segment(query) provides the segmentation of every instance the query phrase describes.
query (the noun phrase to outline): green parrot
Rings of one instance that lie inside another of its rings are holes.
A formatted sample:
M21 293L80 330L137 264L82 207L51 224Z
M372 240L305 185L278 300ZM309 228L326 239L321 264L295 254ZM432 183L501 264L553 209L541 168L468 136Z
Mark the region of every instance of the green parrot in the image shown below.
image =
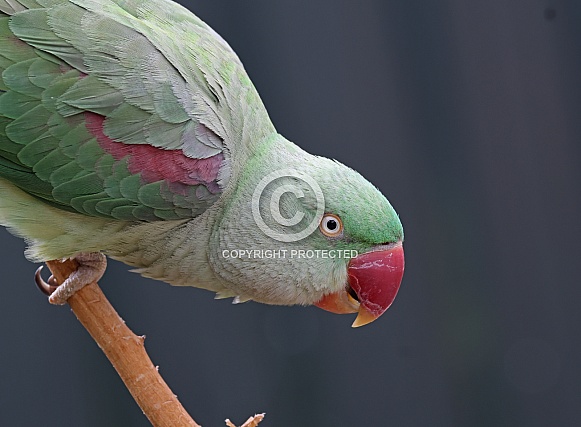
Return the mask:
M215 31L183 7L168 0L0 0L0 223L27 242L26 258L34 262L71 258L77 260L80 268L58 287L36 280L50 290L51 303L62 304L84 285L102 277L108 256L134 267L139 274L175 285L193 286L215 292L217 297L279 305L314 305L335 313L358 313L354 326L368 324L389 308L398 291L404 271L403 228L396 212L384 196L358 173L336 161L309 154L277 133L257 92L235 53Z

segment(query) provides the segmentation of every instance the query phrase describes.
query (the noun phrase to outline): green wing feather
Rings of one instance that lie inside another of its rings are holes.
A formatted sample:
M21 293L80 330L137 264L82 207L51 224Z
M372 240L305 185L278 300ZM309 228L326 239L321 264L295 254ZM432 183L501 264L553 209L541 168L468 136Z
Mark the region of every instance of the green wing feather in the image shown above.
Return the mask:
M223 39L190 12L171 1L0 0L0 176L47 203L65 210L95 216L144 221L168 220L196 217L216 201L260 140L273 133L274 129L260 100L237 57Z

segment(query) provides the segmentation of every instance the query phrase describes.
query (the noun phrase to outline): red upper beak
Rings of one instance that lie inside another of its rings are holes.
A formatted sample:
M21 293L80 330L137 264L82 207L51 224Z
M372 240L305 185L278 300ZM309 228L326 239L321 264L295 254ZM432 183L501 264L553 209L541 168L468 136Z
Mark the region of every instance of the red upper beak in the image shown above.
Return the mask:
M357 327L370 323L383 314L394 301L400 286L404 271L404 255L402 243L398 242L394 246L365 253L351 259L348 265L348 283L345 289L336 293L327 295L314 304L320 308L336 313L350 313L359 312L358 316L352 326Z

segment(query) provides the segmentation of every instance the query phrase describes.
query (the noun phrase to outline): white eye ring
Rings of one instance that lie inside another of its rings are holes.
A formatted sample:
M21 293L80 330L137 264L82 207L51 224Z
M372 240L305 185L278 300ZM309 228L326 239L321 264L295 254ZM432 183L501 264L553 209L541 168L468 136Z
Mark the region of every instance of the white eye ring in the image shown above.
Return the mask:
M339 216L332 214L325 214L322 219L319 225L319 229L325 236L330 237L337 237L342 235L343 231L343 225L342 221Z

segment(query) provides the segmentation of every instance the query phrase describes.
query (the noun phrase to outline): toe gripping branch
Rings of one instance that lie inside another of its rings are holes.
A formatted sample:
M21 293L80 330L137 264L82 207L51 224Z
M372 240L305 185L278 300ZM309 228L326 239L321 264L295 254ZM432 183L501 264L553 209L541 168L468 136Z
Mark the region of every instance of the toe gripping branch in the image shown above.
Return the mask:
M95 253L79 253L73 258L69 260L73 262L75 268L65 276L61 277L53 268L56 264L61 266L62 262L57 260L48 261L47 264L56 277L51 276L46 283L42 278L41 273L42 267L36 270L35 281L40 290L45 294L49 296L49 303L57 305L63 305L67 303L68 299L85 286L91 283L95 283L101 278L105 271L107 263L105 255L97 252Z
M44 281L41 274L44 266L40 266L35 273L35 282L40 291L47 296L51 296L58 287L59 285L56 278L52 274L49 278L47 283Z

